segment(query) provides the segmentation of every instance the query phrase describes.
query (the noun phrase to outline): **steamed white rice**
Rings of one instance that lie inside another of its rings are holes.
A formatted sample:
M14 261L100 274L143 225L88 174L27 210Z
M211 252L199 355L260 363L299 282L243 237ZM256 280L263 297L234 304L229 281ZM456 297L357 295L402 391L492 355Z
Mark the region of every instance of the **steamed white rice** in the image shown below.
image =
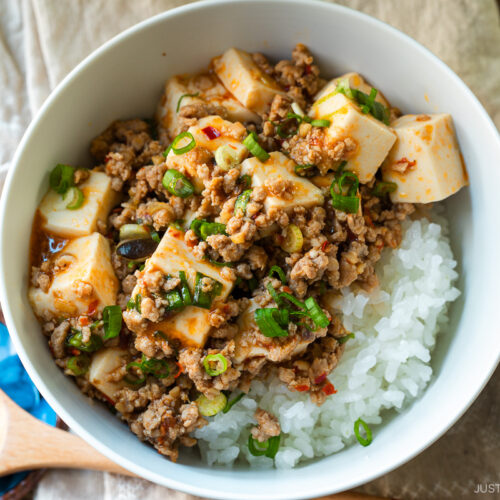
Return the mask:
M460 291L452 285L458 276L454 269L456 265L446 233L446 222L441 218L437 224L422 219L403 223L404 235L401 247L394 251L386 250L377 268L381 288L370 294L354 292L344 289L337 306L343 311L344 326L356 336L347 342L345 351L338 366L329 377L337 390L320 408L312 403L307 394L288 391L277 378L266 382L254 381L250 392L226 414L221 413L212 418L210 424L196 432L203 460L210 465L215 464L230 466L238 459L257 467L271 467L274 460L266 457L254 457L248 451L247 442L250 429L255 423L253 415L258 406L279 417L282 432L280 449L273 464L278 468L290 468L305 460L334 453L355 442L353 424L360 417L372 427L376 439L377 425L382 422L381 413L389 409L399 411L406 407L422 393L432 376L430 360L440 326L447 322L447 306L459 296Z

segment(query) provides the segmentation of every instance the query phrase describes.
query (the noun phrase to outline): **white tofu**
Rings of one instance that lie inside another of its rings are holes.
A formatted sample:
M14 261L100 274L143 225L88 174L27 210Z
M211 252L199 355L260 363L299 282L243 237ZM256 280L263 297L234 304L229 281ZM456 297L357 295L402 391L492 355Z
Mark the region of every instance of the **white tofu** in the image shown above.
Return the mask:
M355 172L361 183L367 183L372 179L389 152L396 139L396 135L392 129L370 115L362 113L357 104L340 93L335 94L331 93L316 101L308 114L315 119L330 119L331 124L326 131L325 142L333 144L348 137L356 143L356 148L348 154L346 169Z
M296 175L294 170L296 163L280 152L272 152L269 159L263 163L255 157L249 158L242 163L241 168L242 174L250 175L252 178L252 187L268 186L278 179L284 179L292 182L293 188L293 195L292 199L288 200L269 193L266 198L264 203L266 210L275 209L279 209L290 210L297 206L310 207L323 204L324 198L321 190L313 184L306 178Z
M382 168L383 181L396 182L398 189L390 195L393 202L406 202L427 203L441 200L455 193L464 186L468 184L468 177L456 138L451 116L447 114L434 114L432 115L405 115L394 121L392 125L397 135L397 141L390 153Z
M63 257L66 265L62 270L55 272L49 289L46 294L39 288L30 287L29 297L36 315L44 319L55 318L68 318L86 314L91 307L101 311L105 306L115 304L119 285L112 266L109 243L105 237L98 233L90 235L72 240L54 257L54 261L60 264ZM87 285L91 285L92 289L90 295L86 295L81 292Z
M350 72L335 78L326 84L322 89L315 97L315 101L316 101L330 94L336 90L337 85L340 80L347 79L349 83L349 87L363 92L369 96L372 88L373 88L370 84L366 82L362 76L354 72ZM375 100L379 102L389 109L391 107L389 103L382 93L378 89L377 95Z
M197 261L191 250L184 241L184 232L169 226L156 250L146 263L142 279L140 278L132 293L133 298L138 294L145 298L150 295L144 280L148 274L159 270L165 275L178 276L179 271L185 271L188 283L192 293L194 289L196 273L199 272L217 281L222 284L222 291L213 301L212 306L218 302L225 300L228 296L233 286L233 282L223 278L221 272L223 268L213 265L206 261ZM188 306L181 311L157 323L150 323L149 328L150 332L160 331L169 339L177 339L185 346L203 347L206 341L211 327L208 320L210 310L192 306ZM123 314L128 326L132 331L138 331L135 320L136 311L127 311Z
M239 333L234 337L235 344L234 361L235 365L240 365L246 361L255 358L264 357L269 361L274 362L278 362L289 359L294 356L305 350L314 338L310 340L306 340L302 339L297 336L281 337L280 339L267 337L261 334L254 318L254 312L259 306L254 299L250 299L250 306L242 313L238 319Z
M244 126L240 123L233 123L214 115L205 117L199 120L197 124L188 129L196 141L196 145L193 149L186 153L178 155L171 150L168 155L166 161L168 168L173 168L184 172L188 175L196 190L200 192L205 188L197 173L197 169L200 163L205 163L206 149L213 155L218 148L223 145L227 145L233 149L239 163L248 155L249 151L242 143L247 134ZM203 130L205 127L211 127L221 135L211 140ZM190 142L189 137L179 143L176 147L181 148Z
M65 208L66 204L61 195L51 189L44 198L39 207L43 222L42 230L61 237L74 238L89 235L97 230L97 221L105 222L111 210L119 200L117 192L111 188L111 178L102 172L92 171L88 179L78 186L83 191L84 201L80 208L73 210Z
M272 101L276 94L286 95L276 81L261 71L249 53L235 48L231 48L222 55L213 59L213 67L215 72L226 88L245 106L249 109L258 113L263 114L268 112Z
M194 75L183 75L175 76L166 82L164 93L157 110L157 118L160 134L165 139L173 140L181 131L180 111L184 106L192 104L203 104L213 107L221 106L225 109L228 119L232 121L260 123L260 116L246 108L226 90L216 75L205 73ZM179 101L183 95L199 93L197 97L183 97L178 112L177 109Z
M89 382L96 388L110 399L114 405L116 393L121 389L127 385L123 380L114 380L113 373L120 369L128 363L130 359L130 355L127 350L116 347L111 347L102 349L93 355L89 368L88 375Z

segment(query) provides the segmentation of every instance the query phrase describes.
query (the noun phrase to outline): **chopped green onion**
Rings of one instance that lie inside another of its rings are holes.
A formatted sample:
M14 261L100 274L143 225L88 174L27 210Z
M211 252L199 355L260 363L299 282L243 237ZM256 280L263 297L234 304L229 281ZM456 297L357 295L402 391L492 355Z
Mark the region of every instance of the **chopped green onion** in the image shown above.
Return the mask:
M294 168L295 175L296 174L300 176L307 177L312 176L314 173L313 169L316 167L314 164L305 164L301 165L296 165Z
M373 440L371 428L359 417L354 424L354 432L357 439L360 444L365 447L371 444ZM363 428L366 434L366 438L362 436L360 431L360 427L364 427Z
M393 182L388 182L378 181L375 185L372 191L372 195L379 197L383 197L388 194L391 193L395 192L397 189L397 184Z
M246 208L249 201L252 193L252 189L248 189L244 191L237 197L234 207L234 213L236 214L238 210L242 210L241 211L243 215L246 213Z
M252 182L252 178L250 175L244 174L246 175L242 175L239 179L239 182L245 184L245 185L247 188L251 187Z
M151 229L150 232L151 239L157 243L160 243L161 239L157 231L153 229Z
M307 121L308 117L307 117L304 115L302 115L295 113L288 112L286 116L287 119L293 119L297 120L299 124L303 122L301 121Z
M347 171L341 173L340 177L334 179L331 185L330 190L333 208L349 213L357 213L359 209L359 197L357 196L357 192L359 185L359 179L353 172ZM344 182L349 184L346 195L343 194L344 190Z
M212 303L213 299L221 293L222 289L222 285L221 283L206 276L199 272L197 272L195 280L195 287L193 299L193 305L197 306L202 308L209 309ZM213 285L211 291L203 291L203 280L207 278L213 281Z
M261 308L254 311L254 315L255 321L262 334L267 337L284 337L288 336L288 331L281 327L288 325L289 321L289 313L287 309L280 310L277 308Z
M68 165L61 164L57 164L55 168L51 171L49 179L50 187L59 194L65 194L70 187L74 185L74 168Z
M299 119L297 125L295 128L288 132L284 132L283 129L284 125L286 125L286 122L277 124L276 129L276 131L279 137L283 139L287 139L297 134L299 129L300 121Z
M266 287L270 294L272 298L276 303L278 306L280 303L280 302L278 294L270 282L266 284Z
M141 294L137 294L134 298L136 299L132 298L127 302L127 309L135 309L137 312L141 313L141 306L142 298Z
M314 322L318 327L323 328L327 327L330 323L330 321L324 312L313 297L310 297L305 300L304 304L311 317Z
M219 267L234 267L234 263L232 262L220 262L213 259L208 259L211 264L216 266Z
M286 274L285 273L281 267L276 265L273 265L270 270L268 276L272 278L273 274L277 274L282 283L286 284L287 282Z
M182 100L186 97L197 97L199 96L199 92L197 92L192 94L188 93L181 95L177 103L176 112L178 113L180 109Z
M171 150L177 155L181 155L188 152L196 146L196 142L193 135L189 131L185 131L176 136L170 145L163 154L166 158ZM190 138L191 140L187 145L179 148L176 147L183 138Z
M213 377L220 375L226 371L228 367L228 363L226 358L220 353L215 354L210 354L205 357L203 363L204 368L207 374ZM211 367L215 364L215 368Z
M289 224L286 228L285 233L285 238L280 247L287 253L293 253L298 252L302 249L304 238L303 240L303 235L300 229L297 225L293 224Z
M226 234L225 230L226 228L225 224L213 222L209 222L204 220L199 219L195 219L191 222L190 229L194 231L197 236L205 241L210 235L221 234Z
M143 375L150 374L160 379L167 378L170 374L170 368L169 364L166 360L162 359L156 359L154 358L148 359L143 353L140 362L132 362L127 364L126 367L127 372L130 372L130 369L134 367L139 369ZM133 385L137 385L145 381L145 377L132 382L126 381L133 384Z
M243 140L243 145L256 157L262 162L264 162L270 158L269 153L262 148L259 143L257 134L253 131L248 134L248 136Z
M74 186L69 188L63 196L63 200L67 201L66 208L71 210L75 210L80 208L83 204L84 200L84 194L78 187Z
M80 376L85 374L88 370L90 363L89 357L85 353L80 355L71 357L67 362L67 368L73 372L75 376Z
M191 305L193 304L191 293L188 284L186 276L185 271L179 271L179 278L181 282L181 293L184 305L186 306Z
M150 237L150 233L144 225L140 224L125 224L120 227L119 234L119 240L123 241L131 239L146 239Z
M355 334L354 333L350 333L346 335L337 339L338 343L341 344L345 343L346 342L350 339L354 339L355 338Z
M250 452L253 456L266 456L272 459L274 459L279 448L280 444L281 435L275 436L270 438L264 442L260 442L254 439L252 435L249 435L248 443L248 447Z
M95 334L91 334L89 341L84 343L82 339L83 337L82 332L72 328L73 335L69 337L66 341L66 346L75 348L81 351L88 352L92 352L96 351L101 348L103 344L102 340L100 336Z
M238 151L232 147L228 144L226 144L218 147L215 152L214 156L216 163L222 170L227 171L236 166L240 163L240 157Z
M300 301L292 295L286 292L283 292L279 293L279 299L285 299L292 303L293 304L298 308L302 310L304 310L306 307L304 303Z
M104 339L105 340L111 339L117 337L120 333L122 325L122 312L120 306L117 305L105 306L102 313L103 317Z
M331 123L330 120L324 119L314 119L316 120L312 120L309 122L312 126L319 127L329 127Z
M213 416L220 412L224 410L227 404L227 398L222 392L218 394L212 399L209 399L205 396L203 394L198 397L195 402L196 402L198 406L199 412L202 416L209 417Z
M171 290L165 294L165 299L167 299L169 304L166 308L167 311L170 311L180 309L184 307L185 305L180 291L176 290Z
M192 183L181 173L177 170L173 169L170 169L165 172L162 183L165 189L170 193L176 196L183 198L187 198L194 193L194 188Z
M228 398L225 406L223 410L223 413L226 413L230 411L233 406L237 403L244 397L245 393L242 393L240 394L231 400Z

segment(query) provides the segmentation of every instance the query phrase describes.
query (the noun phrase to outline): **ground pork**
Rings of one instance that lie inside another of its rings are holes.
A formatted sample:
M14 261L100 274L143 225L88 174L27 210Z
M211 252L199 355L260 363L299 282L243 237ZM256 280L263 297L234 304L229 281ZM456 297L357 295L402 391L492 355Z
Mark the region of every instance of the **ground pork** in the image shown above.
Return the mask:
M266 442L269 438L277 436L281 433L280 425L278 420L275 416L268 412L258 407L253 417L257 420L258 425L250 430L253 438L260 442Z
M55 328L50 336L49 345L53 354L55 358L65 358L65 342L69 332L70 326L70 321L63 321L60 325Z

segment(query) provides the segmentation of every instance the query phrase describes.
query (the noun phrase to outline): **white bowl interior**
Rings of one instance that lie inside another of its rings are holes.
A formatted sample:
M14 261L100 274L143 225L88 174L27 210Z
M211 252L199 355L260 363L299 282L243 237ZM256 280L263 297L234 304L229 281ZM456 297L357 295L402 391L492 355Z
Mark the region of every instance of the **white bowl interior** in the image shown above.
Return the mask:
M1 241L1 296L7 322L24 364L46 398L73 429L102 452L134 472L158 483L204 496L223 498L304 498L347 489L383 473L404 462L435 440L462 414L486 382L498 361L500 348L497 335L494 297L500 277L500 264L493 252L500 246L499 233L487 229L497 226L499 171L490 160L500 157L499 139L495 128L473 95L451 71L418 44L390 27L353 11L336 6L308 1L259 0L235 2L214 2L191 5L154 18L122 34L81 64L49 99L27 133L17 153L2 202ZM88 164L88 142L114 119L152 116L166 77L204 67L210 58L232 45L251 51L261 51L274 58L288 57L296 42L303 42L311 48L325 75L334 76L350 69L361 72L404 112L448 112L452 114L472 185L447 202L454 252L460 263L462 296L452 307L450 322L440 336L433 360L434 377L423 398L376 430L374 443L366 449L355 445L335 455L308 463L292 471L207 468L194 453L183 455L176 465L163 458L150 446L140 443L127 427L97 403L89 401L54 364L27 299L28 267L28 244L34 210L48 187L48 173L55 163Z

